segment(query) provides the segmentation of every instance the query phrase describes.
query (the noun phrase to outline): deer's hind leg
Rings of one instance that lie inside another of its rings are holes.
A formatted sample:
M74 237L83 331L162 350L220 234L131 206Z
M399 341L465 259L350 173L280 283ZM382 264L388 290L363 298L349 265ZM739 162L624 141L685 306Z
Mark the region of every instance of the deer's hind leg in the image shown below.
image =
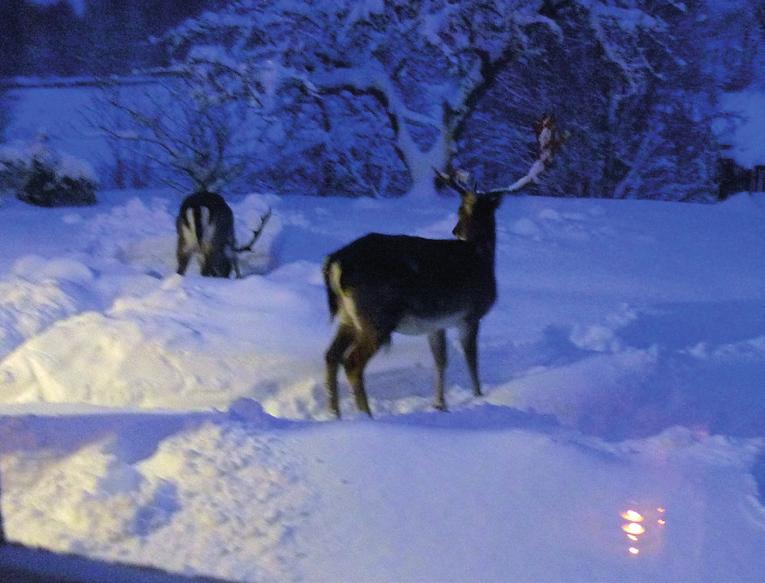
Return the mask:
M367 313L365 317L356 319L356 336L355 341L344 362L346 374L352 389L358 410L372 417L368 402L364 380L364 371L369 361L383 345L389 342L392 331L378 322L374 324Z
M369 407L365 388L363 375L365 367L369 361L379 349L379 344L374 339L364 335L360 335L346 358L344 364L347 377L352 389L354 397L358 410L372 417L371 411Z
M192 253L187 247L182 237L178 238L176 254L178 267L176 272L180 275L185 275Z
M368 290L361 289L345 294L347 313L355 328L355 341L344 362L345 371L353 392L357 408L361 411L372 417L368 402L364 380L364 371L369 361L383 345L388 344L392 333L398 320L390 305L386 303L385 298L381 298Z
M333 340L325 355L326 367L326 380L325 380L329 403L329 411L339 418L340 416L339 400L337 384L337 375L339 366L343 361L348 348L353 344L355 337L355 331L352 325L341 323Z

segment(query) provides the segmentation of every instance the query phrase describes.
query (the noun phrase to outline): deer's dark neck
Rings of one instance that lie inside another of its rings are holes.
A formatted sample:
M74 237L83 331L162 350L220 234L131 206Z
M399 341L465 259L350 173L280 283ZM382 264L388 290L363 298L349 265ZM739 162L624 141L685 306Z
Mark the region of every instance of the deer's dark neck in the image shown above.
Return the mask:
M496 224L492 216L491 222L483 229L481 229L479 235L469 242L475 245L476 253L485 266L490 268L493 274L495 264L496 246Z

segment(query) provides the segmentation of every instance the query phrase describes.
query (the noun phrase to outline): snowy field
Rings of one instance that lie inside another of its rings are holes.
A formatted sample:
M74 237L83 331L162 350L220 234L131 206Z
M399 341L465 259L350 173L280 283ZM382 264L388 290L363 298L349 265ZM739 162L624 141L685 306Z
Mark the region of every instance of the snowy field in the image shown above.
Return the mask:
M432 360L425 338L395 336L392 348L373 359L366 378L375 421L357 416L343 382L343 421L330 420L323 391L323 354L332 335L319 267L325 254L369 230L449 238L456 216L456 200L347 200L253 195L232 200L241 240L269 205L274 214L255 252L244 257L244 280L218 280L174 275L174 216L181 197L165 191L102 193L99 206L85 209L38 209L7 198L0 205L0 470L3 515L8 538L28 545L195 574L254 581L763 581L765 557L765 198L742 195L716 206L656 202L509 198L498 213L498 302L484 321L478 348L486 397L474 399L457 342L450 346L447 396L451 413L432 412ZM634 539L622 530L627 509L642 514Z

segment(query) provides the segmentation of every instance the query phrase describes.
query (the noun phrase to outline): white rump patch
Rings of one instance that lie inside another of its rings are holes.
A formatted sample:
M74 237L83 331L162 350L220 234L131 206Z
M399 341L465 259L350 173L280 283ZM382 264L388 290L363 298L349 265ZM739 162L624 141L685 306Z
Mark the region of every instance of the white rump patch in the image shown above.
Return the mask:
M354 299L342 289L340 281L341 277L341 269L338 263L335 262L330 265L329 281L332 289L340 300L339 311L339 318L342 323L351 324L358 330L362 330L363 328Z
M189 208L186 212L185 220L182 222L181 233L184 245L184 251L188 253L194 252L199 250L198 239L196 235L196 229L193 214L193 209Z

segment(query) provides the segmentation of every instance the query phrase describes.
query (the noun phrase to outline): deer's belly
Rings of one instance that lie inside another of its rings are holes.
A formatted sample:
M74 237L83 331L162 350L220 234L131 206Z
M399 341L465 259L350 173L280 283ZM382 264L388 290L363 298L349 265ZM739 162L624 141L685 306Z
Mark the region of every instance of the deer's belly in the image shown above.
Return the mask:
M432 333L442 329L454 327L460 325L464 320L466 312L457 312L457 313L431 318L427 318L414 315L408 315L403 317L395 329L395 332L410 335L423 335Z

